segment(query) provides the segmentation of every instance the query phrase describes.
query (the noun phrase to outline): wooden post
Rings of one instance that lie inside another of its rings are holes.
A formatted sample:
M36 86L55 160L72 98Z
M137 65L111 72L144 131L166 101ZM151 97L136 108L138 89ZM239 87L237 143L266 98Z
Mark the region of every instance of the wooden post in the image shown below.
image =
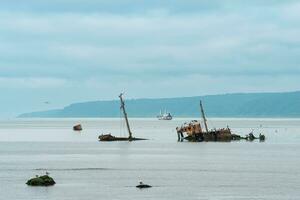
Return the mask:
M179 142L181 139L180 134L177 130L178 140Z
M200 105L202 116L204 123L206 131L207 133L208 131L207 120L206 119L203 107L202 102L200 99Z
M128 120L127 115L125 108L125 104L124 101L122 97L123 93L122 92L119 96L121 103L121 109L122 109L126 124L129 136L129 140L133 139L132 138L132 132L131 132Z

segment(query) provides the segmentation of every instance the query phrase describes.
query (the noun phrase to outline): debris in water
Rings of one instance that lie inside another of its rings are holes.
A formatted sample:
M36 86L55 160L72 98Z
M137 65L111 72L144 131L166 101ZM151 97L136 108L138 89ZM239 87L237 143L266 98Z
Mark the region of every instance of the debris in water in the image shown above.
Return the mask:
M76 131L81 131L82 129L82 128L81 124L76 124L78 125L73 126L73 130Z

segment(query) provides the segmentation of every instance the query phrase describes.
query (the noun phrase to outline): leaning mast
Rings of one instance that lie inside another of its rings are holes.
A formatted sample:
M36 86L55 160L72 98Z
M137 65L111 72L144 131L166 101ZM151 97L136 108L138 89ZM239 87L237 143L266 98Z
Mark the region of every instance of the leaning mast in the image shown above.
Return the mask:
M206 131L207 133L208 131L207 120L205 116L204 110L203 107L201 99L200 101L200 105L202 116L204 123Z
M131 132L128 120L127 115L125 108L125 104L123 98L122 99L123 94L122 92L119 96L121 102L121 106L120 108L122 109L126 124L129 136L129 140L133 139L132 138L132 132Z

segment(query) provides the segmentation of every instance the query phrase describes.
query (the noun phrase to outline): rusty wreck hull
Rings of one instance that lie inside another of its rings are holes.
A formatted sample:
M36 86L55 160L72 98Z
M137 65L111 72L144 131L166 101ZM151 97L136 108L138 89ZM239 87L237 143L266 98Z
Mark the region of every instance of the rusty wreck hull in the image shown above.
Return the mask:
M207 142L211 141L216 142L227 142L234 141L242 139L243 138L239 135L228 133L220 133L213 131L207 133L206 132L202 133L200 133L189 135L183 138L185 140L193 142Z
M104 135L100 135L98 138L99 141L104 142L119 141L133 141L144 140L148 140L143 138L139 138L131 137L133 138L127 137L116 137L110 134L106 134Z
M200 142L207 141L222 142L227 142L239 140L243 139L251 141L258 139L261 141L265 141L265 136L261 134L260 133L259 138L255 137L252 132L245 137L241 137L241 136L236 134L232 134L230 129L228 125L227 128L213 129L209 130L208 127L202 103L202 101L200 101L201 115L202 113L203 122L205 127L204 132L201 125L201 122L197 120L193 120L188 123L184 123L181 127L176 127L177 134L178 138L178 141L189 140L187 141Z
M208 131L202 131L202 129L199 121L194 120L187 124L182 125L184 126L178 127L176 128L178 136L178 140L180 141L184 140L191 141L196 141L200 142L205 141L219 141L228 142L234 140L239 140L243 138L240 135L232 134L230 129L227 127L228 128L215 129Z

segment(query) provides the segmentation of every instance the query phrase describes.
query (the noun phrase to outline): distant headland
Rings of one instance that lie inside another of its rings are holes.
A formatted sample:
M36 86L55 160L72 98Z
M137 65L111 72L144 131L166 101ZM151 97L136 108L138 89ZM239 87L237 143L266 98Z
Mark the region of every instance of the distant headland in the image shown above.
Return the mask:
M199 102L200 98L205 105L207 116L212 117L254 117L287 118L300 117L300 91L295 92L271 93L239 93L215 95L198 96L190 97L165 98L149 99L126 99L126 106L128 110L129 117L156 117L160 110L165 109L171 112L174 117L200 117ZM96 101L77 103L72 104L61 109L42 111L39 112L25 113L18 116L20 118L63 118L88 117L93 118L116 117L120 117L119 100L112 100L110 101Z

